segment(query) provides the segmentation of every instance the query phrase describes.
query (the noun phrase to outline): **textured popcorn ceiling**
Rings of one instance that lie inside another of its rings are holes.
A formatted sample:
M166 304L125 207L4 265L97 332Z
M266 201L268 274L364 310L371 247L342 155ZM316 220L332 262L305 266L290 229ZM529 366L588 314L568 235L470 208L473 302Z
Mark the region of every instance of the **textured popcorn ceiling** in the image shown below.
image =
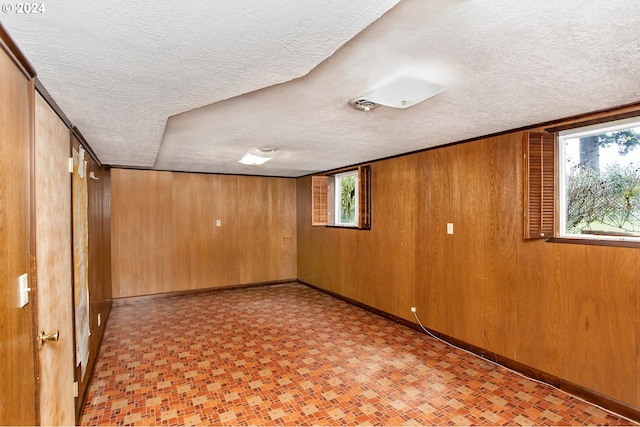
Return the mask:
M524 3L504 0L403 0L357 1L210 1L177 3L142 1L131 3L68 0L49 4L41 16L1 15L3 24L34 65L41 80L74 124L79 127L104 163L169 170L298 176L554 119L640 101L640 9L636 0L539 0ZM408 70L446 87L444 93L403 111L382 106L369 112L355 111L346 104L349 99L369 92L377 83L400 70ZM279 148L273 160L261 166L247 166L237 163L244 153L256 147Z

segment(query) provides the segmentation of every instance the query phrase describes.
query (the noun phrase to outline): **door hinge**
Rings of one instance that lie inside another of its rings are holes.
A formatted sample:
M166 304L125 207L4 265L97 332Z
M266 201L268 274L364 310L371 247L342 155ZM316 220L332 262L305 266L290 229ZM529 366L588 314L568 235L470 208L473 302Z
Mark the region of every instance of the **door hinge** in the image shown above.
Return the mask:
M74 387L74 396L75 398L79 397L79 392L78 381L74 381L73 385Z
M71 173L73 173L74 165L74 161L73 157L70 157L68 166L70 174Z

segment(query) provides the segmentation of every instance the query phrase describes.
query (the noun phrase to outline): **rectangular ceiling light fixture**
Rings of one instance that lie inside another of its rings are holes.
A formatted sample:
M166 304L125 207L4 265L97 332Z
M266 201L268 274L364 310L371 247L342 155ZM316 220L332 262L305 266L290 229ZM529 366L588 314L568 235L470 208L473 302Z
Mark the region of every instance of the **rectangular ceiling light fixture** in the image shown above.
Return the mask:
M265 163L270 160L271 160L271 157L264 157L255 155L250 153L246 153L239 161L239 163L247 165L261 165Z
M430 82L413 74L399 73L383 81L372 91L362 97L372 102L381 105L402 109L410 107L436 95L444 90L442 86Z
M277 149L271 148L257 148L246 153L239 161L239 163L252 166L261 165L272 159Z

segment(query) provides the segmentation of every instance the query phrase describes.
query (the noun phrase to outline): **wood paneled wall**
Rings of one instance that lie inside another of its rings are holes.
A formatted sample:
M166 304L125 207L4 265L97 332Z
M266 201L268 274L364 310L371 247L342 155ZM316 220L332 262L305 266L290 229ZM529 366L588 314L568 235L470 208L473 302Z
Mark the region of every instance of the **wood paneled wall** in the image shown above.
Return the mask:
M0 189L0 274L2 282L0 299L0 425L31 425L58 419L56 413L47 413L47 419L38 419L38 411L57 411L56 404L45 396L39 403L39 386L51 396L58 385L71 398L71 381L61 384L53 384L43 379L41 383L36 382L36 375L51 366L37 366L39 360L35 347L37 333L45 328L49 331L60 328L61 342L73 335L63 322L72 318L73 307L69 304L67 313L59 313L57 325L38 325L44 316L36 316L37 297L45 295L37 289L53 288L54 283L37 283L35 272L41 279L53 270L35 271L44 265L42 258L59 256L58 262L65 257L57 250L64 246L48 247L55 242L47 240L47 233L57 234L58 229L64 229L65 213L48 203L46 180L39 181L36 189L34 177L48 172L36 168L49 163L55 167L67 168L64 142L70 143L64 127L70 124L56 105L55 113L36 114L35 71L0 24ZM91 325L89 373L93 367L111 305L110 220L110 189L109 168L99 166L91 159L87 159L89 168L99 179L90 181L88 186L89 268L90 320ZM18 307L18 276L29 272L30 302L23 308ZM50 209L61 215L55 227L48 227L41 216L49 214ZM65 279L69 287L68 296L73 292L71 281L62 274L57 282L62 287L55 290L64 293ZM79 384L80 396L84 394L90 379L89 375ZM63 144L55 154L47 144L54 140ZM73 370L72 351L67 351L62 359L67 358L68 367ZM47 298L39 302L40 313L46 312ZM43 112L45 101L38 96L39 112ZM52 183L64 187L65 183L52 178ZM70 226L67 228L69 245L72 237ZM80 142L74 138L71 143L77 148ZM58 121L56 114L62 119L58 126L50 126ZM97 326L97 315L101 314L101 325ZM67 276L71 274L72 266L69 262ZM41 84L37 90L47 93ZM57 240L64 240L64 236L57 235ZM54 101L46 94L47 102ZM40 198L34 190L41 190ZM78 404L76 415L82 407ZM60 155L65 161L60 164ZM55 203L64 203L60 198ZM72 207L70 198L67 207ZM68 411L63 419L68 420ZM36 146L36 134L39 140Z
M33 136L33 81L20 70L5 48L5 30L0 26L0 121L0 416L0 425L33 425L38 422L36 413L35 346L33 322L35 317L34 304L35 292L30 292L30 302L23 308L19 307L18 277L28 272L30 286L35 288L35 266L31 266L31 256L36 249L32 245L32 212Z
M172 172L149 172L112 169L112 251L113 297L118 297L167 292L173 289L172 220Z
M105 166L100 166L86 153L88 176L93 172L94 178L87 177L88 204L87 208L88 232L88 273L89 295L89 316L91 336L89 338L89 359L87 367L87 374L82 381L80 368L76 369L75 375L78 382L79 394L76 409L76 419L80 419L84 397L91 379L90 374L93 370L112 304L110 219L111 221L110 169ZM72 146L77 149L81 144L74 134L72 138ZM98 326L98 319L99 315L101 320Z
M59 331L58 342L45 344L38 352L39 374L39 409L40 425L74 425L76 420L74 390L74 334L73 303L72 239L70 235L72 220L71 191L71 175L68 171L68 162L70 151L70 130L38 92L35 98L35 172L34 177L36 232L36 255L37 284L35 292L37 299L37 331Z
M296 279L296 183L295 179L181 173L114 169L112 173L112 250L113 296L115 298L219 287L251 283ZM216 220L221 220L221 226L216 226Z
M376 162L372 166L372 229L368 231L311 226L311 177L299 178L297 184L298 249L298 279L415 322L409 307L416 306L421 320L427 327L640 408L638 360L640 256L639 249L529 241L523 240L522 131ZM454 223L454 235L447 234L446 223Z

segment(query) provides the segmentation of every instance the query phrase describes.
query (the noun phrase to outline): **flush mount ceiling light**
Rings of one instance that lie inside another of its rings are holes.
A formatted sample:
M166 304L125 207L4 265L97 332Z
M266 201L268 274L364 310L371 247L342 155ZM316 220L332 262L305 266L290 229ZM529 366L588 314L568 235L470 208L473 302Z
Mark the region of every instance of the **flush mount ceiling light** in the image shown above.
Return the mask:
M272 159L277 149L265 148L257 148L246 153L238 162L242 164L255 166L257 165L261 165Z
M384 80L374 88L375 89L360 97L354 98L349 101L349 105L356 109L367 111L380 105L396 108L404 109L410 107L436 95L444 90L444 87L430 82L413 74L398 73Z

